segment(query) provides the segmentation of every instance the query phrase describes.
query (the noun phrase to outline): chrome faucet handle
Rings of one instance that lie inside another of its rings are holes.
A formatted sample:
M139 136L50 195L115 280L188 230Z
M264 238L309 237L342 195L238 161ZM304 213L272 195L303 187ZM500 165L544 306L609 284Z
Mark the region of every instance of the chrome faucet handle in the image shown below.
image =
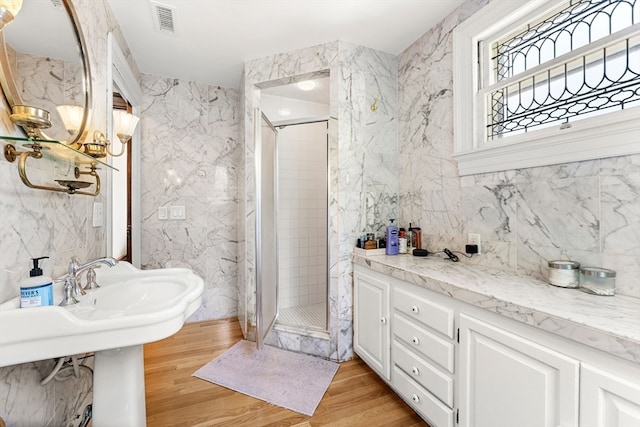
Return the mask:
M58 306L66 306L76 304L79 302L73 295L73 288L72 281L70 277L64 277L64 296L62 302Z
M95 265L95 266L88 268L86 275L87 283L84 287L85 291L86 290L96 289L100 287L96 281L96 274L95 269L101 267L101 265Z
M69 280L71 285L71 295L76 299L81 296L86 295L86 291L83 288L81 284L80 278L75 275L74 276L70 276Z

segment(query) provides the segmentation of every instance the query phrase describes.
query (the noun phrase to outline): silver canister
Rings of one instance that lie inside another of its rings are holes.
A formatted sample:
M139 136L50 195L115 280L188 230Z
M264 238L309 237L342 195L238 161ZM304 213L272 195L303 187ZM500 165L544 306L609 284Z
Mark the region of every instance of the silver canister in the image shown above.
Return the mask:
M584 267L580 269L580 289L585 292L603 296L613 296L615 293L615 282L616 272L608 269L596 267Z
M579 269L580 265L578 262L566 260L554 260L548 262L549 270L549 283L555 286L567 288L578 288L580 283L579 280Z

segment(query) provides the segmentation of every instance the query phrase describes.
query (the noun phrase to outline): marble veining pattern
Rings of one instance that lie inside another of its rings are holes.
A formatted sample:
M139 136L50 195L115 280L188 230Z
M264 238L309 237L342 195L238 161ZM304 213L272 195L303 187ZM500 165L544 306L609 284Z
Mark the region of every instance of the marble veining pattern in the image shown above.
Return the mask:
M244 280L238 284L244 297L240 304L244 306L245 334L250 336L255 323L255 266L254 235L255 185L253 151L254 108L259 107L259 96L254 89L275 86L330 71L330 101L329 140L330 185L329 204L330 217L329 254L329 340L300 336L301 343L288 332L279 331L273 342L280 346L336 360L346 360L352 356L352 312L350 251L358 236L366 232L382 232L389 218L397 215L397 177L394 166L397 158L397 66L393 55L338 41L246 62L243 83L244 123L243 127L244 169L245 174L241 221L244 225L244 238L240 266Z
M495 269L450 262L439 257L417 258L409 256L369 256L353 255L354 263L451 297L455 299L487 310L635 362L640 364L640 303L638 299L624 296L602 297L587 294L578 290L555 287L539 280Z
M547 261L555 259L573 259L583 264L613 269L617 272L616 293L640 299L640 202L640 154L615 158L609 158L460 177L453 156L454 147L452 113L453 50L452 31L461 22L487 4L489 0L468 0L455 11L409 46L398 56L398 165L399 221L404 225L411 223L420 226L428 249L435 252L446 248L462 251L467 241L467 233L480 233L482 238L482 255L461 259L464 263L492 267L545 280L548 274Z
M143 91L142 152L142 268L189 267L206 281L202 306L187 321L198 321L232 317L237 314L237 240L238 180L236 165L241 161L238 141L238 94L236 90L148 75L141 77ZM187 217L183 220L159 220L157 214L158 207L185 206Z
M104 227L93 228L91 222L93 203L99 202L106 206L108 188L105 170L99 171L103 184L103 190L97 198L29 189L20 180L15 163L11 164L3 160L0 164L0 217L5 225L0 234L0 303L18 295L18 281L27 276L30 268L30 258L47 255L51 257L44 266L45 274L57 277L65 273L70 257L76 255L82 260L92 259L104 255L106 249ZM41 361L0 368L0 415L9 426L78 426L85 406L92 401L91 383L87 374L64 382L53 381L43 387L40 382L51 370L54 361ZM109 7L104 0L72 0L82 26L92 70L92 116L87 132L106 129L106 98L97 94L107 94L106 70L107 66L107 33L112 30L129 59L131 54ZM35 102L38 96L45 96L44 103L56 100L72 103L78 93L80 80L78 71L55 60L55 75L45 76L52 68L43 70L35 66L38 61L26 60L23 56L23 65L29 67L29 75L34 79L25 84L25 97ZM53 177L60 178L67 173L68 165L64 162L55 164L47 160L29 160L29 177L36 182L50 182ZM2 103L0 117L0 129L3 135L21 135L8 119L8 107ZM51 85L55 79L64 81L64 87ZM138 70L131 60L132 70Z

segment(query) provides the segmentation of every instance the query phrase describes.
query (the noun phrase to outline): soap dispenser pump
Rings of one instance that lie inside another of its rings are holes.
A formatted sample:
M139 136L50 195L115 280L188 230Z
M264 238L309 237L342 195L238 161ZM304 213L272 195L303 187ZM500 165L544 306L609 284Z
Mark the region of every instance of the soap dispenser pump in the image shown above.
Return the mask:
M386 246L385 251L386 255L397 255L399 252L399 231L398 226L393 223L395 219L390 219L390 223L386 229Z
M53 305L53 280L51 277L43 275L43 271L39 266L39 260L50 258L48 257L41 257L37 258L33 258L33 267L30 272L30 278L23 281L20 285L20 308L27 308Z

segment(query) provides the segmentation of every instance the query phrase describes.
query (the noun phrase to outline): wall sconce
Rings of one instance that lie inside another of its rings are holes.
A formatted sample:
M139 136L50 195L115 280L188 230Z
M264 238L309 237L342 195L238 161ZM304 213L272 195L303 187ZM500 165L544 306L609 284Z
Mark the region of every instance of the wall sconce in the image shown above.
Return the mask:
M118 157L124 154L126 144L131 139L140 118L123 110L114 110L113 113L114 129L116 134L122 145L121 153L115 154L108 148L110 144L107 140L107 145L106 149L108 154L115 157Z
M125 146L132 136L140 118L122 110L113 110L114 128L116 134L122 145L121 151L116 154L111 151L109 147L111 144L102 131L94 130L92 142L86 142L82 145L85 153L95 158L102 158L108 155L115 157L123 156L125 150ZM65 127L70 134L75 134L82 120L84 112L82 107L67 105L57 107L57 110L62 119Z
M0 0L0 31L5 25L9 24L13 20L20 10L22 6L22 0Z
M68 105L62 105L57 107L55 107L66 129L70 136L74 136L81 124L84 116L84 108L80 106ZM81 145L79 142L76 147L74 143L74 148L79 149Z

